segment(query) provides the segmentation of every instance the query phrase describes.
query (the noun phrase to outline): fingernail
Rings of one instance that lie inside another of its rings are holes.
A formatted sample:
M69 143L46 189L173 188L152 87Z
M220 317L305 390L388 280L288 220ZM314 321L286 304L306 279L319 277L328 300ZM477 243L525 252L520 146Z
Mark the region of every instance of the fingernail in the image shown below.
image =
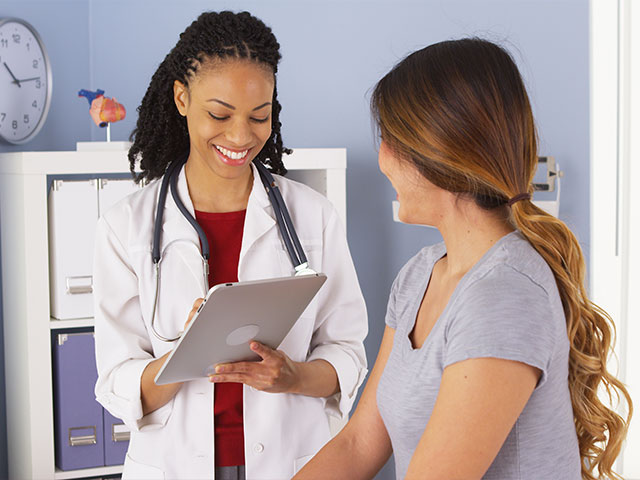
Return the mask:
M209 377L211 382L216 382L220 380L220 377L216 376L211 376Z
M216 366L215 368L215 372L217 373L221 373L224 372L224 367L222 366Z

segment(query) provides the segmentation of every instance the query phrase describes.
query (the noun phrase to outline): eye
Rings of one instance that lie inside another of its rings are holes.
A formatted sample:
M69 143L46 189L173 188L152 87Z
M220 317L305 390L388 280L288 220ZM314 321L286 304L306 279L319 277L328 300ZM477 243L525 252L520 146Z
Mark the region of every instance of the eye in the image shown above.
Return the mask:
M229 117L230 116L219 117L210 112L208 112L211 118L215 119L213 120L223 121L228 119Z
M265 116L267 117L261 118L251 118L251 120L257 123L265 123L270 119L270 115Z

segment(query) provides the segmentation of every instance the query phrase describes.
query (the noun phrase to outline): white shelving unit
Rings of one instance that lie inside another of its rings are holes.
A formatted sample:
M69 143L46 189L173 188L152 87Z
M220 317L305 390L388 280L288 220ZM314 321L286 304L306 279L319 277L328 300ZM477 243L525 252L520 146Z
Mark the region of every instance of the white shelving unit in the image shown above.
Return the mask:
M129 172L126 151L73 151L69 152L24 152L0 154L0 233L5 360L8 448L9 478L65 479L84 478L121 473L122 466L63 471L55 468L54 449L54 421L51 340L51 332L60 329L93 326L93 318L60 321L50 317L48 224L47 191L48 179L64 175L99 175ZM298 149L284 159L290 178L306 183L328 197L346 223L346 149ZM334 431L340 426L333 424Z

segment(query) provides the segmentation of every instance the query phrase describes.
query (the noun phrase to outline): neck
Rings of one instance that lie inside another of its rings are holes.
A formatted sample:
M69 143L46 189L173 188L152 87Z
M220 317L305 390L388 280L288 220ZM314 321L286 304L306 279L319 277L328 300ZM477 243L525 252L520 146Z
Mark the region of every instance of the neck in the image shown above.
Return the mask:
M469 271L495 243L514 229L504 217L497 212L487 211L482 209L470 201L461 201L453 206L451 214L445 217L442 223L438 228L443 237L448 254L443 259L443 264L445 275L453 277L461 277Z
M185 173L190 197L195 209L202 212L221 213L243 210L247 208L248 201L253 185L253 170L249 168L241 175L234 178L225 178L216 174L210 169L189 157L185 166Z

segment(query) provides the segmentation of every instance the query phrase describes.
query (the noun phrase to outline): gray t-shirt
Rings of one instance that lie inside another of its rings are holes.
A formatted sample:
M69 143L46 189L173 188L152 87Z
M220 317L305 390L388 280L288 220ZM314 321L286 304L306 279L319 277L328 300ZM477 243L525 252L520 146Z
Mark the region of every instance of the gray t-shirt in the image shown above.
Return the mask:
M492 357L522 362L540 369L542 376L527 404L483 479L516 480L581 480L580 458L568 386L568 364L569 346L563 309L552 271L543 259L519 232L512 232L499 240L460 281L446 306L420 349L414 349L409 338L434 265L447 252L443 243L424 248L405 265L394 282L389 299L386 322L395 331L393 347L377 389L377 404L392 443L398 480L404 478L410 461L428 422L436 400L443 371L449 365L472 358Z

